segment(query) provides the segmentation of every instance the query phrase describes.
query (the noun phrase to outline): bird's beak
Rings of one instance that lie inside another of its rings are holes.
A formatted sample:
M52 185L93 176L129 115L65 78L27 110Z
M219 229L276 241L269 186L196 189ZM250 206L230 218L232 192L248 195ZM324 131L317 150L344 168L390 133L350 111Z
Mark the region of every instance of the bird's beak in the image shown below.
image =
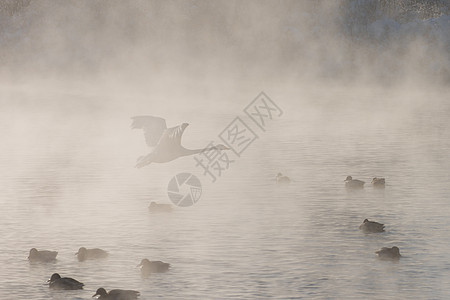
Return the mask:
M136 266L137 267L143 266L142 265L142 263L141 263Z
M77 255L80 253L78 252L76 253L74 254Z
M132 117L131 119L133 120L130 126L132 129L136 128L136 123L135 125L136 121L136 119L135 121Z
M99 293L98 295L97 293L92 296L93 297L95 297L99 295Z

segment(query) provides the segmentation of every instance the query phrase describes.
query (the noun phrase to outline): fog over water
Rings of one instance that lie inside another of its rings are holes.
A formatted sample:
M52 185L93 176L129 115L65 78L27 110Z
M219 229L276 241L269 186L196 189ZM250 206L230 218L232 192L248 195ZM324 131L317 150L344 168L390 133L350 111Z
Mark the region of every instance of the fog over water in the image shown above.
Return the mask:
M0 211L0 299L91 299L98 287L140 290L141 299L446 299L450 297L450 184L450 86L450 1L379 0L303 1L68 1L4 0L0 5ZM191 155L166 163L134 168L137 158L150 152L141 129L131 129L131 116L148 115L165 118L168 128L189 122L181 143L188 149L205 148L209 142L224 143L218 137L237 116L258 136L239 157L232 150L225 151L233 161L213 183ZM185 172L194 174L202 183L201 199L189 208L172 205L166 189L174 175ZM263 131L243 111L263 91L283 112L267 120ZM54 272L84 282L84 290L58 291L49 289L47 281ZM170 271L143 278L136 266L144 258L171 263ZM27 258L31 248L59 251L56 262L30 263ZM74 254L82 247L108 250L107 259L79 262ZM385 233L363 234L358 228L365 218L386 224ZM402 257L397 261L378 260L374 251L398 245ZM363 190L346 190L343 180L349 175L366 182ZM152 201L173 206L170 212L149 212L148 207ZM385 189L375 189L370 183L373 177L385 177ZM292 179L289 185L276 185L275 176L280 172Z

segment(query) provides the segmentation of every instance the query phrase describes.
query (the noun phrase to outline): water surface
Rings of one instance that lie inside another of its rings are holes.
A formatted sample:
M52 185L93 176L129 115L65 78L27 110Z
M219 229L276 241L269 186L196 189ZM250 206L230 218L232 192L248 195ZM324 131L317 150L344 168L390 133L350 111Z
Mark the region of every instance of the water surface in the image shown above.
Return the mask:
M113 102L108 97L73 94L9 94L3 97L0 126L2 141L0 156L0 232L2 239L0 262L1 299L90 299L98 287L140 290L142 299L442 299L450 298L450 210L449 201L450 157L449 105L442 93L420 94L410 99L383 92L362 94L348 91L326 94L319 90L307 99L297 94L271 92L271 96L284 111L284 115L269 124L266 133L254 128L259 137L214 184L204 175L191 156L163 165L151 165L141 169L133 168L136 158L148 152L141 132L130 129L130 116L151 113L154 102L133 101ZM252 100L237 96L232 106L183 105L178 112L165 115L169 127L189 121L183 143L190 148L201 148L214 138L237 116L254 126L241 110ZM174 174L191 171L203 182L203 195L198 203L188 208L177 208L171 213L150 214L147 209L150 201L168 203L167 184ZM86 283L83 291L51 291L45 283L54 271ZM173 265L169 272L142 279L136 266L142 258L166 261ZM368 183L363 191L346 192L343 181L347 175L369 182L375 176L386 177L386 190L375 190ZM81 246L103 248L111 253L107 260L78 262L74 254ZM59 251L58 260L48 264L31 264L26 260L31 247ZM397 245L403 256L399 262L378 261L373 253L381 247ZM386 224L386 233L369 235L359 232L358 226L366 217ZM273 179L279 171L292 178L290 186L276 186Z

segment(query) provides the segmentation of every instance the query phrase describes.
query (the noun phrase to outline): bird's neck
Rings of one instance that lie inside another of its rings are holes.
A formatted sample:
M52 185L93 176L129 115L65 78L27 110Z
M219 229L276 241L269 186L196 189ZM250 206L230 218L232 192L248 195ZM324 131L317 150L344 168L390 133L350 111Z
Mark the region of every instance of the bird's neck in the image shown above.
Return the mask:
M181 152L181 156L188 156L200 153L206 149L187 149L183 147Z
M202 152L206 152L214 150L218 151L217 147L208 147L200 149L187 149L183 147L182 148L182 155L180 156L187 156L197 154Z

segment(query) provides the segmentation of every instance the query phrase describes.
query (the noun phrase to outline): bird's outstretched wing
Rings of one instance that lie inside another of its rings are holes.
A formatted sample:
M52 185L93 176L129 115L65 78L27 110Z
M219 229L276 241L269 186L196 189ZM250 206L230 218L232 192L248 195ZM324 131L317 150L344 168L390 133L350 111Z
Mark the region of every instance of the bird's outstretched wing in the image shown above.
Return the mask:
M167 128L165 119L157 117L149 116L136 116L131 118L134 120L131 126L134 130L134 128L143 129L146 142L148 146L153 147L157 145L164 132Z
M168 128L168 129L164 131L160 140L159 143L158 147L171 151L179 151L181 148L181 139L185 129L188 125L187 123L184 123L180 125L175 127Z

